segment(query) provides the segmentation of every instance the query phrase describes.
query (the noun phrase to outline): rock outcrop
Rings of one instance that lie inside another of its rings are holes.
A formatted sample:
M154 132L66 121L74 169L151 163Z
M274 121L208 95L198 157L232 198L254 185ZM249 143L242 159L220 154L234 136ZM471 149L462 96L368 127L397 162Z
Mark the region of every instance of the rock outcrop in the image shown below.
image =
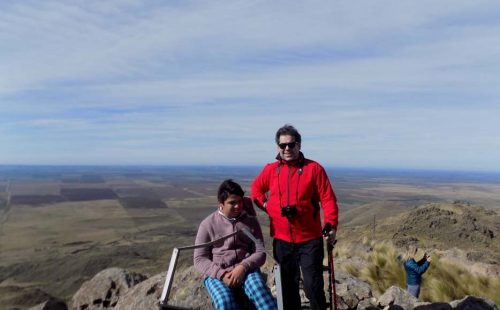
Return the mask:
M114 308L117 309L158 309L158 302L160 298L164 283L166 274L162 273L154 276L138 284L129 290L125 295L121 296L118 302Z
M174 306L195 309L211 309L211 301L203 285L201 276L195 270L193 266L186 269L178 271L175 275L173 286L169 298L168 304ZM166 273L162 273L154 276L140 283L126 293L117 304L115 309L157 309L165 281Z
M127 310L132 309L158 309L158 302L162 292L166 274L162 273L146 279L145 276L118 268L111 268L102 271L89 281L85 282L72 299L72 305L70 309L80 310L103 309ZM494 302L486 299L470 296L448 303L434 303L420 302L401 288L393 286L378 298L373 297L370 285L346 273L338 271L336 275L336 283L338 310L375 310L380 309L435 310L499 310ZM192 266L176 272L175 278L168 303L170 306L193 309L213 309L211 301L203 286L201 277ZM59 300L51 298L46 302L30 309L33 310L67 310L66 304ZM302 291L303 301L303 308L307 309L308 304ZM251 309L254 307L244 304L238 309ZM267 277L268 283L272 287L273 279L272 275ZM327 281L325 281L325 291L327 291ZM265 267L264 272L270 272Z
M415 297L411 295L405 290L399 287L395 286L391 286L386 292L379 297L378 301L378 305L384 308L390 306L396 305L405 309L413 309L418 301Z
M339 271L337 271L335 277L336 275L336 289L338 305L338 309L356 309L361 301L366 300L370 300L372 297L372 291L370 285L367 283L358 279L347 273ZM328 286L327 280L325 282L326 286Z
M109 268L100 272L90 280L85 282L73 297L72 300L72 309L85 310L92 310L112 308L115 307L119 300L128 290L148 278L147 277L137 273L129 272L120 268Z
M500 233L500 225L499 218L493 210L489 210L458 201L452 204L430 204L421 206L407 213L400 223L392 238L395 245L402 248L409 244L427 240L430 244L441 245L446 249L453 247L459 248L469 252L469 259L473 261L480 261L490 263L496 263L500 257L498 253L499 248L498 237Z

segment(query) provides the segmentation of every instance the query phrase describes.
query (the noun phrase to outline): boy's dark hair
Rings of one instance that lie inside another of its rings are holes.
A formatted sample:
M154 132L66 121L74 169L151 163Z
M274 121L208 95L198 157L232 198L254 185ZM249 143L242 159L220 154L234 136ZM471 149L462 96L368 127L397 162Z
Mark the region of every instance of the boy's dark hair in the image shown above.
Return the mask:
M219 187L218 192L218 202L220 203L224 203L230 195L236 195L242 197L243 197L245 192L243 190L239 184L235 182L231 179L226 179L228 180L223 181Z
M279 144L279 140L280 136L285 135L289 135L294 137L296 142L300 144L301 144L301 136L297 129L291 125L289 124L285 124L283 127L279 128L277 132L276 133L275 140L276 144Z

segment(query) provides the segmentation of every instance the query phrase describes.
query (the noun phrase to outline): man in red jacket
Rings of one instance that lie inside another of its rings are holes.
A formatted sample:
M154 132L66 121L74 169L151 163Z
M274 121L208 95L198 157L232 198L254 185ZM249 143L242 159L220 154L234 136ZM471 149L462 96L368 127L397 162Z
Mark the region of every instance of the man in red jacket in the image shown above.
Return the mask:
M330 224L332 229L327 237L327 242L333 243L335 239L338 221L338 209L335 195L327 175L323 167L315 161L305 158L301 151L301 134L292 126L287 124L278 130L275 137L278 154L275 162L267 164L252 184L251 193L252 199L257 206L269 215L271 227L270 232L273 242L273 252L275 259L281 264L281 276L285 309L301 309L299 290L300 270L302 270L305 293L309 300L312 309L326 309L326 301L324 292L323 269L323 241L320 208L322 208L324 224Z

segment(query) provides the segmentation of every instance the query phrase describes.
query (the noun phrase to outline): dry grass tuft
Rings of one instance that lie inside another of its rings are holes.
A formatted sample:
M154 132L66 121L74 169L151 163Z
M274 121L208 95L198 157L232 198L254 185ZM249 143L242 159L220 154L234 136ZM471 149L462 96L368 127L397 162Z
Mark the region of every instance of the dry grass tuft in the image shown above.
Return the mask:
M376 294L380 294L393 285L404 287L405 281L404 274L404 270L401 263L398 259L398 254L395 248L390 243L384 242L376 243L372 242L373 251L364 256L368 264L361 270L360 274L361 274L360 278L368 282L372 285L372 288Z
M500 297L498 293L500 290L500 279L497 277L491 277L484 275L476 275L468 271L466 267L443 261L436 257L428 271L423 278L423 282L421 296L422 300L437 301L443 301L448 302L453 300L460 299L467 295L483 297L493 300L496 304L500 304Z

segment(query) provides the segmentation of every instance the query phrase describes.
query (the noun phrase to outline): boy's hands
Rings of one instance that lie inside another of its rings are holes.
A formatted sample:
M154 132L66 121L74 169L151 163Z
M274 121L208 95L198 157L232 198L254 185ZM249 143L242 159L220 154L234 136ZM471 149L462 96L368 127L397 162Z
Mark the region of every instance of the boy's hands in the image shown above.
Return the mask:
M223 281L227 286L231 287L235 287L240 286L245 276L246 272L245 268L241 265L237 265L231 272L227 272L223 277Z

